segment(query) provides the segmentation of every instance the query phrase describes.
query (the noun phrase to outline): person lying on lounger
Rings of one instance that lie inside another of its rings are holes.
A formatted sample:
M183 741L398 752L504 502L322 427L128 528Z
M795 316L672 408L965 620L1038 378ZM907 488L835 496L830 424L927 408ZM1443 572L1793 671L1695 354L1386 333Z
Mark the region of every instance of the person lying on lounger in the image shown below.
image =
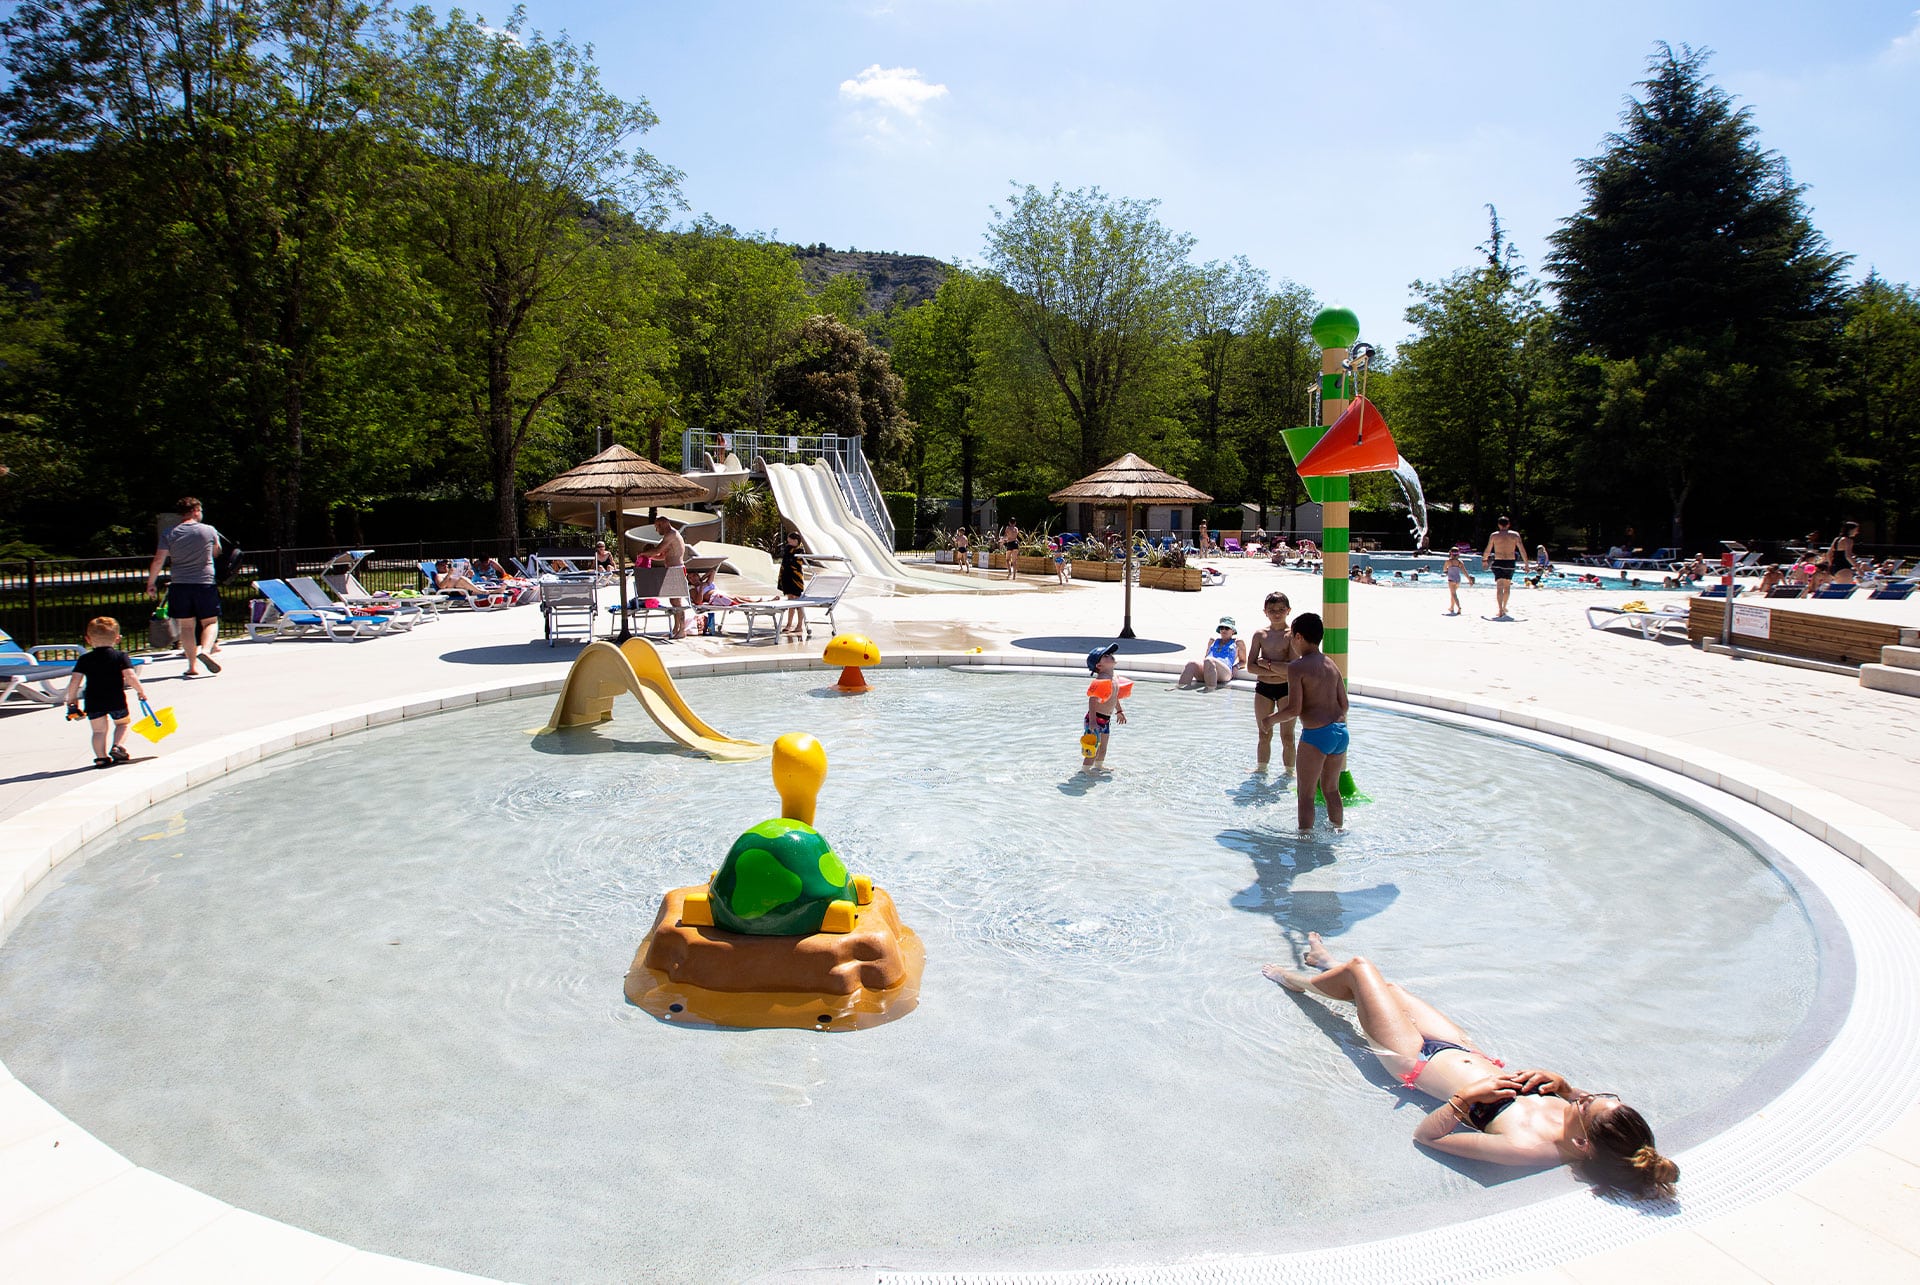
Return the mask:
M442 565L435 578L435 588L441 591L456 590L471 593L484 593L485 591L468 576L461 571L458 564L450 562Z
M1380 1063L1407 1086L1442 1102L1418 1124L1412 1136L1418 1144L1465 1158L1505 1165L1539 1167L1567 1164L1588 1181L1641 1198L1670 1196L1680 1171L1673 1161L1657 1152L1652 1130L1642 1116L1612 1093L1580 1092L1559 1074L1539 1068L1505 1071L1504 1064L1479 1049L1465 1031L1431 1006L1385 978L1371 962L1358 956L1336 963L1317 933L1309 933L1303 971L1272 964L1262 974L1291 990L1354 1004L1363 1031Z

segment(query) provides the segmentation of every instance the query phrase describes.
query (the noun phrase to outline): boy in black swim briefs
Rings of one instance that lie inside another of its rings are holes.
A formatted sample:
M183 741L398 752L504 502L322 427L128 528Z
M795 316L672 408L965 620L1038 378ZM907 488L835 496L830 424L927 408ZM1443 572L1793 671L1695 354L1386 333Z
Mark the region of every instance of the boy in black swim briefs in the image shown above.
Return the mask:
M123 744L131 723L125 688L130 683L143 701L147 699L144 688L127 654L117 648L121 633L116 619L102 616L90 621L84 635L91 649L76 662L66 695L69 719L83 713L90 722L96 769L130 761ZM110 749L108 724L113 722Z
M1268 771L1273 733L1276 726L1281 730L1283 769L1289 772L1296 766L1295 721L1282 715L1289 691L1286 672L1292 657L1292 639L1289 625L1290 601L1284 593L1276 591L1268 594L1263 605L1267 625L1255 631L1249 644L1246 666L1256 679L1254 707L1258 732L1256 773Z

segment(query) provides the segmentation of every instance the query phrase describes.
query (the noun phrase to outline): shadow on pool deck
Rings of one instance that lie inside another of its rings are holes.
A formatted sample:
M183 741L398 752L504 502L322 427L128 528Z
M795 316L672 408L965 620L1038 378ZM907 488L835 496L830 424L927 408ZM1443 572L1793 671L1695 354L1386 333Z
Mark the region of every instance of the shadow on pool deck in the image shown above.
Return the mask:
M1117 643L1121 657L1175 653L1184 649L1180 643L1144 638L1119 639L1109 636L1040 636L1013 639L1010 644L1019 649L1056 653L1084 658L1086 653L1096 647Z

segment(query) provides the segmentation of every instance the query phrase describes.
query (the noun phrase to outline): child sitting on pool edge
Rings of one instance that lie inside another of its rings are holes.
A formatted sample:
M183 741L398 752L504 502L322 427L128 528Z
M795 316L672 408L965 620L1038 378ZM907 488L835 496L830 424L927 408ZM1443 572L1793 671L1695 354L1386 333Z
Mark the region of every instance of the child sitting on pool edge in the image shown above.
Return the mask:
M1083 770L1102 772L1112 723L1116 721L1125 725L1127 717L1121 704L1121 684L1115 677L1116 657L1118 642L1092 648L1086 658L1088 668L1097 680L1105 680L1104 695L1089 694L1087 712L1083 721ZM1090 747L1086 738L1094 738Z

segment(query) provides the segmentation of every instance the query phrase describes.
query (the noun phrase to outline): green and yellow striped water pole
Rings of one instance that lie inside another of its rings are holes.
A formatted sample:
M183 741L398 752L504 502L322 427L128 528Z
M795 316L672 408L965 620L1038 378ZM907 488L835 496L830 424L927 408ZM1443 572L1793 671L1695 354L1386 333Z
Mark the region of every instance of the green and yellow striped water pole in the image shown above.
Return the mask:
M1322 506L1323 616L1326 632L1323 649L1345 678L1349 672L1349 622L1350 480L1344 476L1320 479L1324 497L1315 497ZM1326 308L1315 315L1309 330L1322 352L1320 423L1314 441L1345 412L1353 395L1351 376L1343 366L1361 330L1355 313L1345 308Z
M1346 678L1349 672L1349 622L1350 482L1348 476L1302 477L1308 498L1321 506L1323 527L1321 547L1323 559L1322 614L1325 631L1322 649ZM1361 330L1356 315L1347 308L1322 309L1309 324L1311 336L1323 351L1318 425L1283 430L1282 436L1297 467L1349 405L1353 388L1344 363ZM1361 801L1350 772L1343 772L1340 784L1342 796L1352 801Z

